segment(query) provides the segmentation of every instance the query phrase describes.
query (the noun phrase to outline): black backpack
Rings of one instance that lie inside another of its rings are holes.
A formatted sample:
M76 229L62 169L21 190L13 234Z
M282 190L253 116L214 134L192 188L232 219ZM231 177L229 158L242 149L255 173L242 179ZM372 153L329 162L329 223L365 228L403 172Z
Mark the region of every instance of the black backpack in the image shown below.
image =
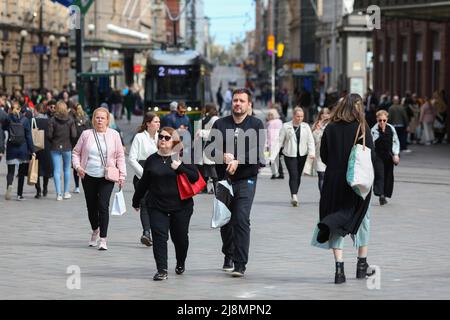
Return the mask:
M19 146L25 143L26 142L25 135L25 130L22 121L17 122L11 121L9 125L9 137L8 142L12 145Z

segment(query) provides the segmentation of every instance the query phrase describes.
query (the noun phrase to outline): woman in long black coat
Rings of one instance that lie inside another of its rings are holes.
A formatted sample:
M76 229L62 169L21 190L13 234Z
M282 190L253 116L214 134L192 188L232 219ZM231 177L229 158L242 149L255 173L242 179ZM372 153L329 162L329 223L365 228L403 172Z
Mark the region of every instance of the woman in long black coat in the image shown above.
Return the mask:
M372 150L372 162L374 158L373 142L370 130L366 123L364 116L364 109L362 98L356 94L351 94L344 97L332 111L330 122L325 129L322 137L320 151L322 162L326 164L326 168L320 202L320 221L317 225L312 244L321 248L333 249L336 265L335 283L341 283L345 282L343 255L343 237L350 233L358 250L357 278L365 278L368 267L366 260L370 217L368 212L370 201L370 194L364 199L355 193L346 180L348 161L354 142L359 125L361 124L361 132L357 143L362 144L362 137L365 133L366 146Z
M39 129L45 131L45 136L44 149L37 152L36 155L37 160L39 160L39 177L37 182L35 186L36 190L35 198L39 199L42 196L46 197L48 192L48 185L49 179L53 177L53 165L50 152L51 143L48 137L48 118L45 104L40 103L37 107L37 114L35 117L36 124ZM41 177L43 177L43 184L41 189Z

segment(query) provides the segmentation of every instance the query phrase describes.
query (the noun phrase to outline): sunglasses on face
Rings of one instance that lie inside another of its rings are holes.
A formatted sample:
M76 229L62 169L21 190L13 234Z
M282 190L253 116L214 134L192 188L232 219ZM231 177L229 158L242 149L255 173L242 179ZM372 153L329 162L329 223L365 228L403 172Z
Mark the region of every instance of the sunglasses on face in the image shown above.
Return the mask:
M160 135L158 136L159 140L171 141L169 140L171 140L171 136L165 135Z
M388 120L383 119L379 119L378 122L386 122Z

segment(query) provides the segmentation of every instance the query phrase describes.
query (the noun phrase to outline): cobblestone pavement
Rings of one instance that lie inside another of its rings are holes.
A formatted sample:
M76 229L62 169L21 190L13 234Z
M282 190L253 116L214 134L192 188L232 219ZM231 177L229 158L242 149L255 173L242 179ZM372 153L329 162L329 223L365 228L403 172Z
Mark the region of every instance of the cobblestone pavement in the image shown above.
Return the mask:
M270 169L264 169L259 177L256 196L251 215L251 236L250 255L244 279L235 279L221 271L222 261L220 232L209 227L213 196L203 195L195 196L195 209L190 228L190 244L185 275L176 276L173 244L169 245L169 280L160 282L151 281L156 270L151 248L143 247L139 242L141 231L139 216L131 207L131 198L133 193L131 169L124 189L128 212L122 217L111 217L108 238L109 251L103 252L87 247L90 231L83 194L74 194L71 200L55 201L53 181L51 181L48 198L34 200L34 188L26 185L24 194L26 201L4 201L6 167L3 161L0 165L0 299L254 299L450 299L450 254L447 245L450 241L450 145L428 147L412 146L413 153L403 155L401 165L397 168L394 195L387 206L380 207L375 197L372 202L372 226L368 262L379 267L379 288L370 290L365 280L355 280L356 254L350 239L346 239L345 262L347 284L334 286L334 262L331 251L310 247L312 232L318 217L319 194L316 177L304 176L299 195L300 205L297 209L290 206L287 180L270 180ZM67 268L74 265L81 269L81 289L72 291L67 288ZM132 129L138 126L140 118L134 118L130 125L124 120L119 123L125 133L125 142L130 141Z

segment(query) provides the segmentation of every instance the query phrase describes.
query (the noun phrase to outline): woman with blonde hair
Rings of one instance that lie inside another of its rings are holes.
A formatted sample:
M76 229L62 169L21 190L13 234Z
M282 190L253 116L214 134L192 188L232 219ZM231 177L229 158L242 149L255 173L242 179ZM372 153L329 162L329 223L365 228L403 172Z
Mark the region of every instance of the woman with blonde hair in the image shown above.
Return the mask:
M293 112L293 117L292 121L285 123L280 131L279 142L279 146L284 148L282 152L284 156L287 169L289 173L289 184L291 196L291 206L298 207L298 200L297 195L301 182L301 178L307 157L314 159L315 157L315 150L314 139L309 125L303 122L304 118L304 110L300 107L296 107Z
M283 125L282 121L280 120L280 116L276 108L271 108L268 113L266 125L267 131L266 148L268 148L269 154L270 163L272 174L271 179L282 179L284 178L282 165L280 159L280 154L279 139L280 131Z
M65 102L60 100L56 104L54 115L49 121L48 126L48 137L51 143L51 154L53 165L53 173L56 192L56 200L70 199L71 195L69 191L70 184L70 180L72 140L76 138L76 129L74 121L69 115L69 111ZM64 190L61 190L61 170L63 170L64 184ZM63 163L63 168L61 168L61 158Z
M367 250L370 223L369 214L370 194L364 199L357 194L349 185L346 178L349 157L355 141L361 145L364 135L366 145L372 152L372 162L375 156L372 136L366 122L363 101L359 94L349 94L342 99L332 111L329 122L324 131L321 141L320 153L322 162L326 165L324 180L320 201L320 218L313 236L312 245L327 249L332 249L336 264L335 283L339 284L346 281L344 270L343 251L344 238L347 234L351 234L358 251L357 272L355 276L359 279L364 279L368 271L367 256ZM357 132L360 132L357 138Z
M23 195L24 177L27 176L30 157L35 151L31 134L31 127L29 119L21 114L21 108L18 102L14 101L9 111L8 117L4 123L1 129L8 132L7 148L6 152L7 174L7 188L5 196L5 200L11 200L12 186L14 178L16 165L19 165L18 176L17 201L24 200Z
M111 194L116 182L121 189L125 183L126 171L125 156L119 133L109 127L110 114L108 109L100 107L96 109L93 114L92 123L93 129L83 131L73 151L73 165L82 181L90 223L93 231L89 242L89 246L94 247L98 245L98 250L107 250L107 233L109 221L109 205Z

